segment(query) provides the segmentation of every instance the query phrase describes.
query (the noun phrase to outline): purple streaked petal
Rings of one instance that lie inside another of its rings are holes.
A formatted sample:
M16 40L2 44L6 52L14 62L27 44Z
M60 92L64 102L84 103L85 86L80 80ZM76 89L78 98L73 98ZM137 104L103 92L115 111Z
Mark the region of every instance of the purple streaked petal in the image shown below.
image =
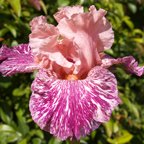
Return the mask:
M117 86L117 82L114 75L106 69L101 67L97 66L90 71L86 79L80 80L62 80L54 78L50 78L44 70L41 70L38 74L32 85L32 90L33 92L31 97L29 106L33 120L39 125L42 130L48 131L55 136L60 138L60 139L64 140L68 138L73 138L80 139L80 137L83 137L90 133L93 130L99 127L100 124L109 120L113 110L121 101L118 96Z
M9 48L5 46L2 46L0 50L0 73L1 73L6 76L9 76L14 74L17 73L31 72L34 71L34 70L39 68L38 64L34 63L34 60L32 55L31 54L31 50L28 44L21 44L21 45L13 47L14 48Z
M105 56L104 56L102 60L102 64L101 66L105 68L107 68L113 65L117 64L121 64L125 66L126 70L133 74L137 75L138 76L142 76L144 73L144 66L138 66L138 63L133 56L128 56L120 58L118 58L116 59L111 57L107 55Z

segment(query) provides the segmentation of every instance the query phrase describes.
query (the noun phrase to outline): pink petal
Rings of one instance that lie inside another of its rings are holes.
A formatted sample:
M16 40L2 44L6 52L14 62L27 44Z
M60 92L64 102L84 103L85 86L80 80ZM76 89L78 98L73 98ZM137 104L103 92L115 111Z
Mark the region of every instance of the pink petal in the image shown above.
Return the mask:
M90 8L90 12L84 13L75 14L68 19L69 18L64 18L61 20L59 22L58 26L57 26L61 35L69 39L73 40L73 41L79 48L79 54L80 52L79 58L81 62L82 65L81 66L79 69L79 73L81 73L83 69L89 70L96 65L100 64L101 62L100 55L99 57L99 52L104 51L102 50L108 49L110 48L114 40L114 37L113 32L111 26L108 21L104 17L106 13L105 11L101 9L97 11L94 6L91 6Z
M90 133L93 130L99 127L100 124L109 120L112 112L115 107L121 102L118 96L117 86L117 82L114 75L106 69L98 66L91 70L86 79L82 80L62 80L54 78L49 77L45 71L40 71L32 85L32 89L33 93L30 99L30 104L29 104L32 117L35 122L39 125L42 130L48 131L55 136L60 138L60 139L64 140L68 138L73 138L80 139L80 137L83 137Z
M93 15L94 21L98 24L95 27L95 31L97 31L98 35L97 45L99 53L100 52L101 52L105 50L110 49L114 41L114 33L112 29L112 27L110 23L108 21L104 16L106 13L106 11L102 9L101 9L97 11L95 7L93 6L92 5L89 9L90 11Z
M37 17L33 18L33 19L30 23L31 29L33 30L40 26L45 24L46 22L47 24L46 17L42 16Z
M39 67L38 65L34 63L33 56L31 54L31 50L28 44L22 44L18 46L16 46L12 48L11 49L6 47L7 46L2 46L2 48L0 50L0 71L3 75L8 76L12 75L16 73L32 72L33 71L36 69L39 69Z
M52 25L46 23L45 17L41 16L40 17L34 18L30 24L31 24L31 28L32 32L29 37L30 44L29 42L31 49L32 47L32 53L36 56L41 58L42 59L41 57L47 57L47 59L58 64L59 65L66 68L71 68L73 64L74 63L69 62L65 56L63 54L59 48L60 42L61 41L59 37L60 37L59 33L56 27ZM66 45L65 42L64 44Z
M111 57L107 55L106 54L103 58L102 63L101 67L102 65L104 68L108 68L113 65L117 64L121 64L125 66L126 70L133 74L136 74L138 76L142 76L144 73L144 66L138 66L138 63L133 56L127 56L122 58L118 58L116 59Z
M59 10L54 16L58 23L61 19L66 18L70 19L74 14L78 14L83 13L83 7L81 6L75 6L69 7L71 6L65 6L67 7L59 8Z

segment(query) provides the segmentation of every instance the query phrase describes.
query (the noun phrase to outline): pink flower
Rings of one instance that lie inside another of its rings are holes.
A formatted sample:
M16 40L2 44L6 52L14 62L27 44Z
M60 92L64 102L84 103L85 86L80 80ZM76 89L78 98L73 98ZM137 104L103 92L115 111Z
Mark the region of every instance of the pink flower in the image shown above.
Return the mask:
M114 75L107 69L114 64L122 64L126 67L128 71L139 76L143 75L143 71L144 67L139 67L138 64L132 56L115 59L103 54L104 50L111 48L114 40L114 34L110 24L105 17L106 11L102 9L96 10L94 6L89 7L89 12L84 12L82 6L74 6L72 7L65 7L60 9L54 16L58 23L57 27L47 23L46 18L42 16L34 18L30 23L32 33L29 35L29 44L23 44L10 49L3 45L0 51L0 71L3 75L8 76L20 72L31 72L35 70L38 70L37 76L32 84L32 94L29 105L31 114L33 119L40 127L42 129L49 132L62 140L69 138L75 139L79 139L99 127L100 124L108 121L114 108L121 102L120 98L118 97L117 82Z

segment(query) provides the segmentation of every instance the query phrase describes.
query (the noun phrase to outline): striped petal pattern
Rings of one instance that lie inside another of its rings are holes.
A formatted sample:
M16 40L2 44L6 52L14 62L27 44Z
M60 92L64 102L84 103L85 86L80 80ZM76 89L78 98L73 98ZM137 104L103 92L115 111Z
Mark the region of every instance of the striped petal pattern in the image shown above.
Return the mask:
M40 69L39 68L38 64L35 63L33 57L31 53L31 49L28 44L22 44L17 46L16 46L12 48L9 48L5 46L2 46L1 50L0 48L0 73L1 73L6 76L10 76L16 73L32 72L36 69Z
M101 67L97 66L90 71L86 79L80 80L62 80L48 77L47 72L43 70L40 71L37 76L32 85L32 95L30 99L30 103L29 105L32 117L35 122L39 125L41 129L47 131L63 140L69 138L73 138L80 139L80 137L83 137L90 133L93 130L99 127L100 124L109 120L111 115L112 110L121 102L118 96L117 86L117 82L114 75L106 69Z
M118 58L116 59L111 57L107 55L105 55L102 60L102 64L101 66L105 68L108 68L113 65L120 64L124 66L126 70L132 74L134 74L138 76L142 76L144 73L144 66L139 66L137 61L136 60L133 56L128 56L120 58Z

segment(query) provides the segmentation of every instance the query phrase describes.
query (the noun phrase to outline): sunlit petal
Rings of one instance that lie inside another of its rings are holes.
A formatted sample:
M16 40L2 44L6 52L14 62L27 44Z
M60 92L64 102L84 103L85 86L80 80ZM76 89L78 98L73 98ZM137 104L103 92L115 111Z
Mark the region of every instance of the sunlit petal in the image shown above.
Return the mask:
M106 19L104 16L105 16L106 12L105 10L101 9L97 11L94 6L91 6L89 10L91 11L84 13L74 14L69 18L63 18L63 19L59 21L58 26L57 26L60 33L60 34L69 39L73 40L74 43L77 44L78 47L80 52L79 53L79 58L81 62L81 66L79 68L79 73L83 73L83 69L87 70L88 71L89 70L96 65L98 65L101 63L101 59L99 53L105 50L105 49L109 49L112 45L114 40L114 36L113 31L110 24Z

